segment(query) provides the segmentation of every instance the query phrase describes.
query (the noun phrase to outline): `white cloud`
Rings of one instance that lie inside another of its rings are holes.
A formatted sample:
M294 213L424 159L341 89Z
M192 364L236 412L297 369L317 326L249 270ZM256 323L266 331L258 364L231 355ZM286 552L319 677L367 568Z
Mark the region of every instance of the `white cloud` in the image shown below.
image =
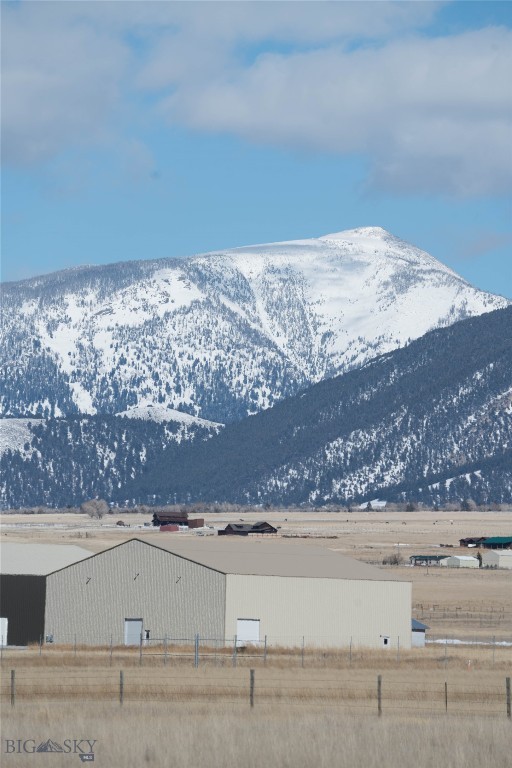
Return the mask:
M149 95L155 108L146 118L184 125L205 132L227 132L256 142L318 149L341 154L359 153L369 159L368 187L401 193L444 193L459 196L500 194L510 189L512 174L510 119L512 102L508 82L512 64L511 31L499 27L437 38L418 35L418 29L432 20L440 4L405 2L351 2L327 3L311 2L206 2L26 3L3 12L3 156L7 162L30 165L55 155L67 147L115 139L118 131L135 164L147 170L154 162L137 136L136 106Z
M4 162L28 166L51 157L71 145L84 145L103 140L108 129L108 118L120 104L120 82L127 63L128 51L122 42L77 20L73 23L63 23L51 13L47 17L44 13L46 3L35 4L29 3L27 8L2 8L2 153Z
M512 33L502 29L490 29L442 39L415 38L348 52L339 47L290 55L263 55L251 66L205 82L194 80L176 89L163 103L168 120L187 123L197 129L227 131L252 140L299 146L342 153L359 152L373 159L372 185L400 191L440 191L460 196L501 192L510 188L512 176L510 119L512 104L508 80L512 65Z

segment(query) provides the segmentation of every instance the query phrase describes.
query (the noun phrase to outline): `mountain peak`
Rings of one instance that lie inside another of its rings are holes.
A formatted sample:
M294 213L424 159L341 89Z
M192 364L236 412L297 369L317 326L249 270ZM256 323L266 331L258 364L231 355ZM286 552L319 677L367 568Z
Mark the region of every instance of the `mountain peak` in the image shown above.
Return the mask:
M325 235L319 238L321 240L348 240L371 239L377 239L381 240L390 238L397 239L391 233L379 226L369 226L367 227L362 227Z

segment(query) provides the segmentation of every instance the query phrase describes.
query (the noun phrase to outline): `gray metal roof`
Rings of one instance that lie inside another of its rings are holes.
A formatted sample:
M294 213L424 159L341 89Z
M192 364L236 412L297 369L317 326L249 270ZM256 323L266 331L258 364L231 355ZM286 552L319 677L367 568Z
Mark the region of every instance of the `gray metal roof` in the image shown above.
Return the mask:
M91 556L92 552L81 547L73 545L31 543L18 543L1 541L0 546L0 570L1 574L18 575L45 575Z
M147 543L226 574L321 578L331 578L352 580L395 581L399 580L393 575L366 563L348 557L324 547L300 542L239 537L199 538L176 538L163 534L136 539L142 543Z
M421 622L413 618L412 621L412 630L415 631L424 631L428 629L429 629L429 627Z

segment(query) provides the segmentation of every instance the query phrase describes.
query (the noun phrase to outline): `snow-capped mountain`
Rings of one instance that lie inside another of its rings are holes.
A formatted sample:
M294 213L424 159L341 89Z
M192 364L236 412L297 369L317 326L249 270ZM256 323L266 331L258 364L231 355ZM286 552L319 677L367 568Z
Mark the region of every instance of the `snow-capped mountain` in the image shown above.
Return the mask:
M216 422L233 421L266 408L312 384L362 365L369 359L402 346L434 328L509 305L506 299L477 290L433 257L378 228L363 228L312 239L240 248L177 260L140 261L70 270L3 286L4 319L1 352L6 381L1 396L4 415L21 417L81 414L113 414L151 407L167 410L173 409Z
M181 413L172 421L159 421L168 412L157 408L132 409L130 418L120 415L75 416L37 420L6 419L11 445L0 457L0 507L78 505L95 495L121 504L217 501L288 504L358 503L376 498L446 503L470 499L483 504L512 502L512 306L434 330L402 349L392 351L338 377L324 380L260 413L222 428Z

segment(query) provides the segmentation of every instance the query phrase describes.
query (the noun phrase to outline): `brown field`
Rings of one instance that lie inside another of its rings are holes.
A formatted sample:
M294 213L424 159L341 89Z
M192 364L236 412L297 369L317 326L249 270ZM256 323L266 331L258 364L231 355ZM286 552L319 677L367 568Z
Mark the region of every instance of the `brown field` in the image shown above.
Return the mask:
M512 649L498 643L512 640L512 571L409 567L385 566L413 584L413 615L429 624L431 637L475 639L484 645L429 644L427 648L396 652L270 649L265 660L261 652L237 654L235 668L230 650L200 648L199 668L195 670L193 648L151 646L140 651L124 648L44 647L2 652L2 765L23 768L34 763L58 767L79 764L78 754L57 753L32 755L5 752L9 744L28 739L28 748L50 739L61 744L67 740L93 739L96 764L117 768L141 766L184 768L286 767L415 768L509 768L512 724L506 713L506 679L512 671ZM411 554L457 553L459 538L472 535L506 535L512 532L512 512L435 512L389 512L317 513L279 510L211 515L206 522L218 528L231 521L265 519L279 527L279 534L329 548L381 566L383 557L399 552L406 564ZM96 552L134 536L156 535L143 525L147 516L116 513L98 522L76 514L2 515L2 540L74 543ZM255 674L254 707L250 707L250 668ZM11 670L15 670L15 705L11 707ZM378 714L377 676L382 678L380 718ZM123 705L120 701L120 670L123 674ZM114 526L121 519L129 528Z

